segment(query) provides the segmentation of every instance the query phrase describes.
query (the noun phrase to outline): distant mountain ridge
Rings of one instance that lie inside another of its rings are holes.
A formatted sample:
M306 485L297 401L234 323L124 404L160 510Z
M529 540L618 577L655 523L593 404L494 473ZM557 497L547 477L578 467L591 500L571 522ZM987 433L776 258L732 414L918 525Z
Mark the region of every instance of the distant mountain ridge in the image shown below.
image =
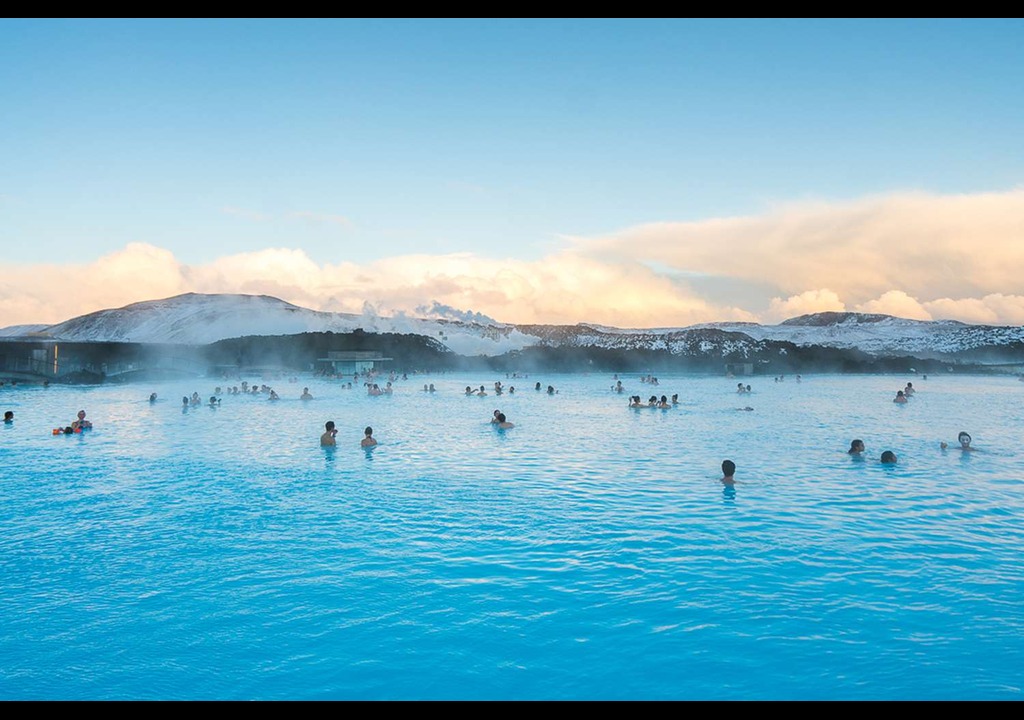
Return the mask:
M50 326L26 325L0 329L0 340L48 338L64 341L104 341L202 345L236 337L291 335L315 332L349 333L357 329L367 332L427 335L458 354L494 356L531 348L601 348L620 351L664 351L673 355L742 358L786 352L786 346L850 349L881 357L913 356L949 359L962 355L977 360L992 354L994 361L1005 362L1008 357L1024 357L1024 327L972 325L952 320L920 321L879 314L828 312L800 315L773 326L750 323L707 323L677 328L625 329L587 323L572 325L516 324L391 316L315 311L266 295L206 294L190 293L169 298L135 303L120 308L97 311Z

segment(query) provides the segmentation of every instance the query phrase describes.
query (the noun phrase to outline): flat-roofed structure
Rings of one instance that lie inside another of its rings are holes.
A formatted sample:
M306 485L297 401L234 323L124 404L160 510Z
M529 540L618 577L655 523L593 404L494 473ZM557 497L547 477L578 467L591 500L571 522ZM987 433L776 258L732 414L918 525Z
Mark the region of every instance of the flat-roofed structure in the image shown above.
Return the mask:
M326 358L318 358L317 362L321 370L327 370L336 374L351 374L368 372L381 369L381 365L392 360L393 358L384 357L380 351L328 351Z

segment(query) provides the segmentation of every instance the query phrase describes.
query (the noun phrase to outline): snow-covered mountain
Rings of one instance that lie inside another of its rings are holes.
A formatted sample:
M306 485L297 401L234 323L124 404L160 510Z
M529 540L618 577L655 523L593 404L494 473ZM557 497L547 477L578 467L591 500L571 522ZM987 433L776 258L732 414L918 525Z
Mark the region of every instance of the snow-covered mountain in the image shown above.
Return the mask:
M778 345L855 349L877 356L945 357L995 348L1024 354L1024 328L1017 326L981 326L952 321L919 321L874 314L844 313L821 313L797 317L774 326L751 323L712 323L679 328L623 329L594 324L562 325L521 325L481 322L314 311L266 295L188 294L88 314L51 326L26 325L0 329L0 340L45 336L65 341L115 341L145 343L206 344L233 337L281 335L330 331L344 333L360 328L367 332L408 333L432 337L460 355L497 355L536 346L563 347L592 347L619 350L667 351L673 355L751 357Z
M24 339L45 337L65 341L105 341L202 345L225 339L252 335L263 336L299 334L309 332L350 332L358 328L368 332L416 334L429 336L440 341L456 353L467 355L495 355L536 344L537 339L523 335L512 326L477 325L445 320L431 320L398 316L387 317L369 313L355 314L317 311L305 308L266 295L206 294L189 293L164 299L134 303L120 308L97 311L53 325L23 325L0 329L0 339Z
M714 324L719 329L734 332L741 332L755 339L791 342L800 346L814 345L841 348L855 348L870 354L881 356L904 355L923 356L955 354L987 347L1002 347L1024 343L1024 327L972 325L952 320L925 321L900 318L887 315L840 312L828 312L800 316L776 325L738 324Z

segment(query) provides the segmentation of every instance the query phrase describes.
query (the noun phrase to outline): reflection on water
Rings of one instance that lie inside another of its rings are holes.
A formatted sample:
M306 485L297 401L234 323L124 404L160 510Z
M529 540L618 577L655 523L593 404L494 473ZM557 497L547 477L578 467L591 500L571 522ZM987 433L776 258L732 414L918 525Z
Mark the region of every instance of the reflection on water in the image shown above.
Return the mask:
M799 383L751 376L750 412L736 412L736 379L660 375L657 396L679 394L679 405L667 410L627 407L629 396L653 394L638 378L623 377L623 394L603 375L549 375L514 380L528 391L535 381L558 390L475 397L463 392L504 378L453 373L398 380L393 395L374 397L314 378L274 385L281 398L225 395L215 413L162 398L207 397L219 380L128 386L0 388L0 410L17 408L16 420L0 434L0 570L3 574L0 653L2 699L1020 699L1024 655L1023 458L1018 452L1021 384L1011 378L945 377L916 382L917 392L904 407L890 402L905 376L807 376ZM83 407L96 426L88 435L52 436ZM979 452L941 450L967 427ZM722 486L719 469L725 457L737 462L739 486ZM326 419L338 424L337 447L318 445ZM516 425L505 432L489 423L496 408ZM367 424L383 442L373 449L359 446ZM854 437L866 443L863 458L846 454ZM886 448L898 454L896 466L879 463ZM298 400L307 385L314 399Z

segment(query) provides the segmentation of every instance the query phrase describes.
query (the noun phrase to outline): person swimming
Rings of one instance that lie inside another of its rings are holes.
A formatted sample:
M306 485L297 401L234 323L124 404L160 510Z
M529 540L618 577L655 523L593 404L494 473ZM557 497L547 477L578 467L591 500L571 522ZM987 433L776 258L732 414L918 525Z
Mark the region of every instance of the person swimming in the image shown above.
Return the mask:
M630 397L629 407L634 408L640 408L644 406L639 395L634 395Z
M961 431L958 435L958 441L960 444L960 450L967 452L972 452L976 450L976 448L971 447L972 438L970 434L965 431ZM939 444L942 449L946 449L948 447L947 443L943 442Z
M657 405L658 408L663 409L668 409L672 406L669 404L667 396L662 395Z
M14 419L14 412L10 410L4 412L4 424L12 424Z
M373 431L372 427L368 426L364 429L364 436L359 444L363 447L372 447L377 445L379 443L373 437Z
M465 390L465 394L466 396L470 396L474 394L473 390L470 386L466 386Z
M858 456L865 451L865 445L863 441L859 439L855 439L851 441L850 447L847 452L851 455Z
M907 398L903 390L898 390L896 396L893 400L893 402L899 404L903 404L907 403Z
M725 485L729 486L733 485L737 482L734 477L736 470L736 464L732 461L727 459L722 462L721 466L722 474L721 482Z
M904 390L904 394L908 397L913 395L916 391L913 386L912 382L908 382Z
M334 421L327 421L325 424L325 432L321 435L320 442L320 446L336 446L336 439L337 432Z
M300 400L311 400L314 398L309 391L309 387L304 387L303 390L301 397L300 395Z
M91 429L93 426L91 422L86 419L86 413L84 410L80 410L77 414L76 420L72 422L71 426L73 430L82 429Z
M881 455L881 463L886 464L897 464L897 457L895 453L890 450L886 450Z
M506 417L503 413L499 413L496 418L497 420L497 429L508 429L516 426L512 423L507 421Z
M496 424L500 422L498 418L503 413L498 409L494 409L492 417L490 421L491 424Z
M154 404L157 400L157 393L153 392L149 397L149 402Z

